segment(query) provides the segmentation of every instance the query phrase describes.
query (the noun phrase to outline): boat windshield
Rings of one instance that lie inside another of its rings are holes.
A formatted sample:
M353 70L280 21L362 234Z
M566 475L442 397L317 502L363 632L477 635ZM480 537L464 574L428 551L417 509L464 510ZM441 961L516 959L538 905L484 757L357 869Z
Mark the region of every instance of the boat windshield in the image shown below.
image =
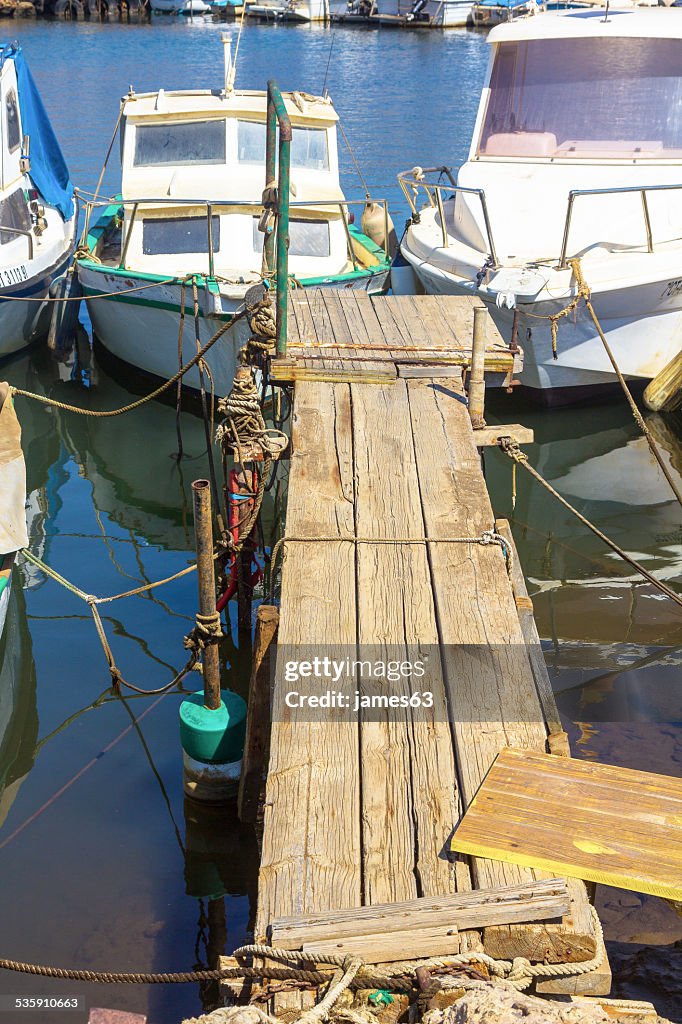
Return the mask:
M169 164L224 164L226 155L226 127L224 118L209 121L177 123L164 123L148 125L137 125L135 133L134 165L145 167L161 166Z
M292 132L291 155L291 167L298 168L320 170L328 170L329 164L326 129L322 129L294 126ZM239 120L238 125L238 158L240 163L264 163L266 155L266 123Z
M531 40L498 44L492 71L487 107L477 153L479 157L618 159L655 158L682 159L682 40L659 38L620 38L611 45L602 38L579 38Z

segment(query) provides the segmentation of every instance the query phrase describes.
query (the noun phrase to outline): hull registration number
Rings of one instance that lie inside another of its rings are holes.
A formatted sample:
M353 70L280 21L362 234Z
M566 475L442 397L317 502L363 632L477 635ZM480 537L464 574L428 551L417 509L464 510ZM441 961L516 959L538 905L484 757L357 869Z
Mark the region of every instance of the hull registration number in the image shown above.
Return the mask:
M7 287L23 283L28 280L29 275L25 264L6 269L0 269L0 286Z

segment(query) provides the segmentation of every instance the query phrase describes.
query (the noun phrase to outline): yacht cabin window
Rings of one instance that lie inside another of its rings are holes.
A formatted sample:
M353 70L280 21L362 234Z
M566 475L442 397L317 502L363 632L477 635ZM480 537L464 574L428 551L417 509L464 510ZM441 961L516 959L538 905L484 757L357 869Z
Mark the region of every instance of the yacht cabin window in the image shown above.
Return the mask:
M208 249L208 232L207 217L171 217L167 218L151 218L143 220L142 244L143 256L207 253ZM212 216L212 235L214 253L220 249L220 216Z
M204 121L176 123L161 123L146 125L137 125L135 131L134 165L144 167L161 166L170 164L177 165L224 164L226 157L226 124L224 119L213 119Z
M15 152L21 145L21 132L17 99L15 90L11 89L8 93L5 104L6 116L6 132L8 151L11 153Z
M478 157L555 158L559 159L682 158L682 40L659 38L619 38L616 45L606 46L603 38L580 38L511 41L497 45L484 121L477 152Z
M331 255L329 221L300 220L291 219L289 223L289 256L318 257L327 257ZM259 218L253 217L253 247L255 252L259 253L263 251L264 235L258 228Z
M291 155L291 168L321 170L327 170L329 166L326 129L307 128L294 126L292 132ZM264 164L266 151L266 123L239 120L238 125L238 162Z

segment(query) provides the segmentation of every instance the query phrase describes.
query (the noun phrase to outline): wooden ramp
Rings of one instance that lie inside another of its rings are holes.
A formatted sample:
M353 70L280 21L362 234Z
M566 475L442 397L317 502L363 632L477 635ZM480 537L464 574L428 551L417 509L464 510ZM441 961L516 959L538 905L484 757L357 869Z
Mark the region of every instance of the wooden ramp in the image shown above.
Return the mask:
M454 856L449 848L454 829L501 749L511 746L537 751L566 748L541 655L530 656L525 640L538 640L519 570L513 584L499 544L453 543L452 538L476 539L496 526L468 414L461 377L405 379L394 374L391 384L297 379L295 389L286 535L310 541L285 543L282 573L281 609L256 929L257 939L270 941L274 922L306 915L526 884L550 876L533 868L477 857ZM355 716L335 710L317 716L286 704L293 687L286 674L292 651L369 651L387 656L425 654L427 667L417 689L433 694L431 709L360 710ZM572 879L568 881L569 912L554 920L463 928L458 937L461 951L484 949L493 956L559 962L591 959L597 949L584 882ZM297 318L310 315L307 331L323 339L378 337L379 301L354 294L359 320L342 329L329 312L338 298L322 293L295 306ZM551 982L561 991L607 993L610 981L607 967L590 975ZM445 327L425 318L419 328L404 323L403 339L444 337ZM385 298L382 315L398 321L401 303ZM466 299L457 308L463 321L470 305ZM335 369L347 371L345 355ZM299 993L285 996L299 1006Z
M493 857L509 863L542 865L545 869L678 901L682 901L682 780L657 774L590 762L560 759L529 751L508 749L500 753L454 836L451 847L456 851ZM566 819L566 806L571 808L570 819Z

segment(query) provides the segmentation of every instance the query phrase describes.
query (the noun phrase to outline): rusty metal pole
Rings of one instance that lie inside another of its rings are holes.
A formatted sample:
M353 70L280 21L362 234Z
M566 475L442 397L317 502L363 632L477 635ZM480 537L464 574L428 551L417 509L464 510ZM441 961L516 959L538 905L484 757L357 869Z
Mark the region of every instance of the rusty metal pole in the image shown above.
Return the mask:
M485 393L485 358L487 310L485 306L475 306L474 311L471 368L468 391L468 403L469 413L472 425L475 430L485 427L484 411Z
M192 482L199 603L199 611L202 616L210 617L216 615L216 595L211 508L211 492L209 480L201 479ZM203 650L203 674L205 707L211 710L217 710L221 703L219 653L217 644L211 644Z

